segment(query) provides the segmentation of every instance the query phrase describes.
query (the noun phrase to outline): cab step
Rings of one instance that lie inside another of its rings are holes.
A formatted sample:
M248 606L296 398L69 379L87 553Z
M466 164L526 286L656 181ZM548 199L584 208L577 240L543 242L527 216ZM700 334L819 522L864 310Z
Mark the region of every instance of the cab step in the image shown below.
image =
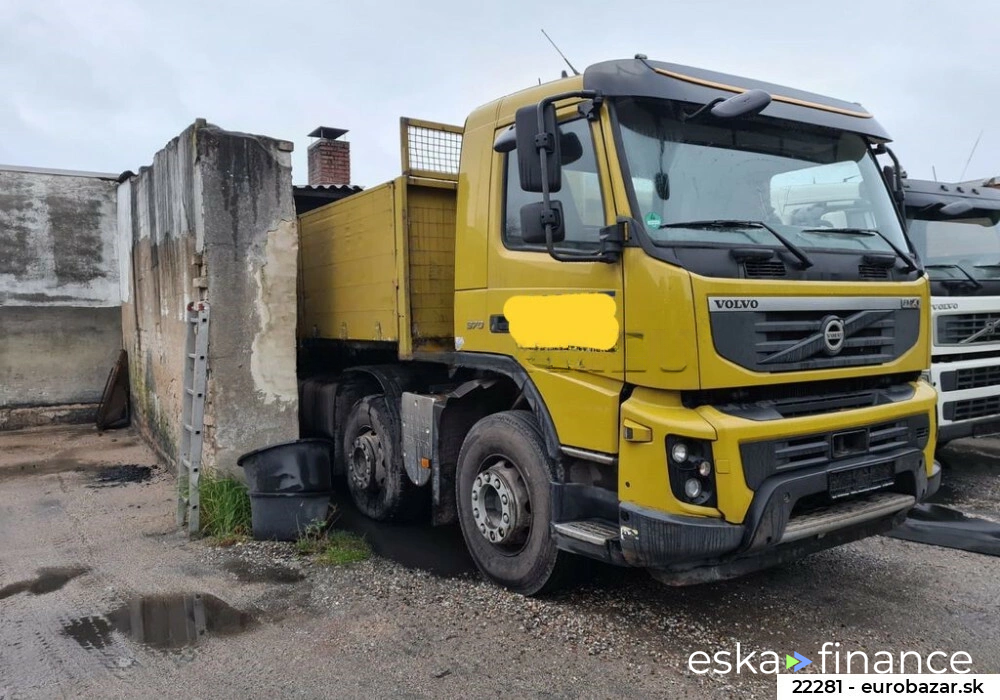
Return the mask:
M790 519L786 527L780 542L785 543L827 533L842 528L887 516L909 509L915 504L916 500L912 495L893 493L878 493L867 497L838 504Z
M598 546L607 546L608 543L619 539L619 530L618 526L607 521L599 520L582 520L577 521L558 523L553 524L554 531L563 537Z

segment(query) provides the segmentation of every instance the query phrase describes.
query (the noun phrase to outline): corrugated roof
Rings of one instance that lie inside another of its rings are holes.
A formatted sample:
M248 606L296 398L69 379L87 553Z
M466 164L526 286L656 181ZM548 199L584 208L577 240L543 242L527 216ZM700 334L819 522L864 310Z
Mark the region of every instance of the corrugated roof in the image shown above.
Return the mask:
M362 191L362 187L357 185L337 184L320 184L316 185L295 185L293 189L304 193L309 191L338 193L347 194L351 194Z
M299 185L293 186L293 193L297 214L301 215L316 208L345 198L361 191L362 187L356 185L336 184L325 184L321 185Z

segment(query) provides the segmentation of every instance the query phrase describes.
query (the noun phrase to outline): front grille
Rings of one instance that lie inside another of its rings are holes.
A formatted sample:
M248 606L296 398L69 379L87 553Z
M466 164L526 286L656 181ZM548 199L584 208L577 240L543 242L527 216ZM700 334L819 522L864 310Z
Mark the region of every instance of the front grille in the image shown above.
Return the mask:
M744 263L744 270L746 278L780 278L786 276L786 267L782 261L770 260L749 260Z
M1000 365L963 369L942 373L941 378L941 391L951 391L1000 385Z
M950 402L946 402L943 407L944 418L951 421L959 421L988 416L1000 413L1000 395Z
M713 345L719 356L751 371L775 373L879 365L891 362L913 347L918 339L922 315L918 299L869 298L853 297L708 297Z
M1000 342L1000 312L985 312L983 313L942 315L937 320L938 344L942 345L994 343Z
M929 416L921 415L866 427L840 430L782 439L741 443L740 449L744 475L748 487L755 490L771 475L779 473L827 464L837 460L856 456L886 454L902 448L925 446L929 424ZM839 443L844 440L844 435L851 435L850 444L860 448L837 453Z
M860 278L866 280L885 280L889 278L889 271L887 267L873 265L861 264L858 269Z
M684 392L681 399L687 408L711 405L723 413L753 420L771 420L807 416L895 403L912 397L914 390L909 382L916 380L916 375L897 374L871 378L857 378L733 389Z
M760 365L777 368L798 363L807 359L818 365L841 364L857 365L882 363L891 360L895 329L895 320L891 311L872 311L850 312L777 311L764 313L755 326L758 336L755 346L757 361ZM858 319L857 328L843 340L843 349L835 356L825 355L821 334L825 319L831 315L845 319L845 326L852 319Z

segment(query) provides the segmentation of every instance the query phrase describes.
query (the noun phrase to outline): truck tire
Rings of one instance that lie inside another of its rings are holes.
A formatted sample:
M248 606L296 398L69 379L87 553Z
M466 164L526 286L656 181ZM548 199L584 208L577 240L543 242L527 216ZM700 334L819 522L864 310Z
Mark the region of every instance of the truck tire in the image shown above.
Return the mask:
M456 488L459 521L467 547L476 565L486 578L515 592L532 595L550 591L562 584L572 556L558 550L550 532L550 482L554 473L545 451L543 438L533 414L526 411L506 411L487 416L476 423L465 438L458 458Z
M416 487L406 476L401 457L401 432L398 412L391 409L384 395L369 395L356 402L351 409L345 424L342 443L348 487L353 501L360 511L372 519L382 521L407 519L411 515L417 500Z

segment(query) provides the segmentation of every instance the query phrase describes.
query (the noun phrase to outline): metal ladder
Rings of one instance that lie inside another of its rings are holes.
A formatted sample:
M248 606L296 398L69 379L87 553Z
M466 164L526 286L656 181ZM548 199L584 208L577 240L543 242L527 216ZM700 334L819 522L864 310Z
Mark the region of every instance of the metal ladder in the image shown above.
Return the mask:
M204 427L204 415L207 379L207 363L209 315L209 306L207 302L192 302L187 306L186 317L187 324L183 386L180 460L178 464L178 489L177 522L179 528L187 521L189 535L197 534L200 529L200 500L199 487Z

